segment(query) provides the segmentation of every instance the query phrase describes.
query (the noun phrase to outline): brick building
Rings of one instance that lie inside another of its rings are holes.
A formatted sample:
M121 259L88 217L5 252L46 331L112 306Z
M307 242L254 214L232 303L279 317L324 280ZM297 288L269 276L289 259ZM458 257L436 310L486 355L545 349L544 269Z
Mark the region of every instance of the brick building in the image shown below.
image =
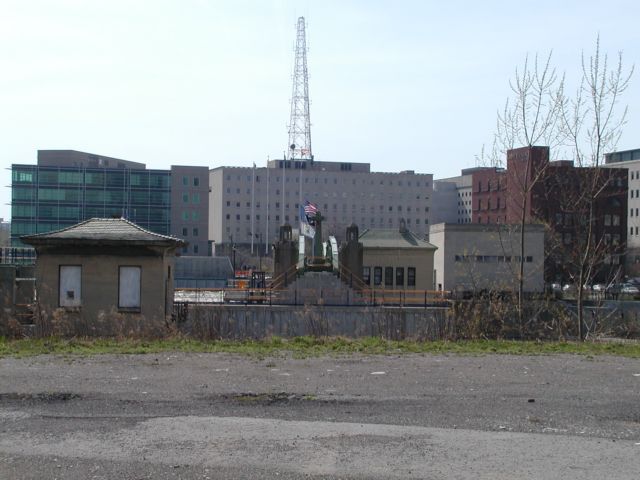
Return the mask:
M534 146L508 150L506 168L483 167L465 170L458 179L445 179L446 185L456 185L471 184L471 224L521 224L523 213L525 223L541 223L547 226L545 281L570 281L576 252L585 249L580 244L589 225L593 228L593 237L598 245L598 261L594 280L605 281L621 275L627 234L627 168L601 168L575 167L572 161L549 161L549 147ZM434 205L439 204L440 181L436 180L434 184ZM458 212L457 218L439 218L440 222L465 223ZM592 205L589 199L589 192L595 192ZM459 188L459 201L466 192Z

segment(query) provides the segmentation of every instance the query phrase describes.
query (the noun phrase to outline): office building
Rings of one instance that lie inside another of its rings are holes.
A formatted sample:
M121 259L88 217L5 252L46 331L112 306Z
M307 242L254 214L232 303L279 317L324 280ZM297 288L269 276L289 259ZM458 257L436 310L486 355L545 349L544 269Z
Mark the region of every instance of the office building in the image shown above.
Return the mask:
M427 235L431 217L432 175L405 171L399 173L371 172L369 163L273 160L265 167L220 167L210 170L209 223L209 239L216 243L216 249L232 244L253 245L269 251L269 246L278 236L279 227L286 223L298 229L300 205L307 201L315 204L323 216L323 236L332 235L342 241L347 227L353 223L362 228L399 228L400 219L404 219L407 228L423 238Z
M19 236L36 234L65 228L90 218L102 218L119 217L125 218L150 231L165 235L173 235L188 241L189 245L182 249L183 254L208 255L207 233L208 229L208 168L202 167L172 166L170 170L148 169L141 163L70 150L39 150L37 165L12 164L12 209L11 242L13 246L22 246Z

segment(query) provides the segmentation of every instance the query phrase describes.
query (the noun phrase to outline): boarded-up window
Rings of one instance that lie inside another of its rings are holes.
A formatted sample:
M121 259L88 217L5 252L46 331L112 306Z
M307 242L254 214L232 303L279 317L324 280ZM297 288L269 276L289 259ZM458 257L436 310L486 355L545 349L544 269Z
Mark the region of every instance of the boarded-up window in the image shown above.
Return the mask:
M119 308L130 309L140 309L141 291L141 267L135 266L119 266L119 300L118 304Z
M393 287L393 267L385 267L385 286Z
M415 287L416 285L416 268L414 267L408 267L407 272L407 286L411 287L411 286Z
M60 266L59 273L59 305L62 307L77 307L81 306L81 266Z

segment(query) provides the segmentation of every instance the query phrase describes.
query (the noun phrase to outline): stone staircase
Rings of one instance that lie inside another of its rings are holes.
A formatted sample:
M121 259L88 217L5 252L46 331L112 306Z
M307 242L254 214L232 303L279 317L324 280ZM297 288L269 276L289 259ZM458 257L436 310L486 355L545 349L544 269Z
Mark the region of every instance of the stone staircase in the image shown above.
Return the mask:
M346 285L334 272L311 272L307 271L285 289L279 294L284 303L299 305L361 305L365 304L364 300L360 293Z

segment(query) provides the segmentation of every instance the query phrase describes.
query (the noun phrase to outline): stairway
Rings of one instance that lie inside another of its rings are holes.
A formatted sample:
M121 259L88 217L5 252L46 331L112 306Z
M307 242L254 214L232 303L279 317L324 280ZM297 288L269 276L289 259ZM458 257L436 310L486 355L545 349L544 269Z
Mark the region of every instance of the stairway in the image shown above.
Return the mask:
M363 305L364 301L360 293L351 288L341 281L334 272L313 272L307 271L285 289L279 295L284 303L299 305Z

